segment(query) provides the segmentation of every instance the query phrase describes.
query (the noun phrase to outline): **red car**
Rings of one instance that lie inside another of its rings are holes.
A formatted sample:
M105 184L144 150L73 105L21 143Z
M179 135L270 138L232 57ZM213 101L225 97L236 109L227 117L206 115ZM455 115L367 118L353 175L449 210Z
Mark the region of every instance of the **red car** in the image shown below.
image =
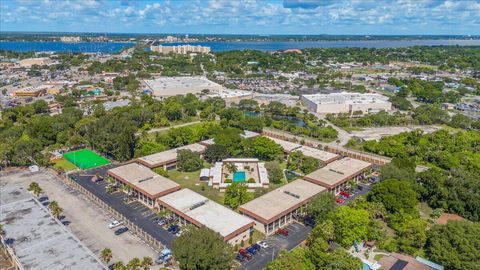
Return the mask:
M344 203L345 201L344 200L337 197L336 200L337 203Z
M243 256L247 258L247 260L250 260L252 257L253 256L249 253L248 252L246 249L243 248L239 250L239 253Z
M276 233L279 234L280 234L284 236L288 236L289 232L287 230L283 229L279 228L281 229L278 229Z
M342 195L348 198L349 196L350 198L351 194L347 192L343 191L342 192L341 190L340 195Z

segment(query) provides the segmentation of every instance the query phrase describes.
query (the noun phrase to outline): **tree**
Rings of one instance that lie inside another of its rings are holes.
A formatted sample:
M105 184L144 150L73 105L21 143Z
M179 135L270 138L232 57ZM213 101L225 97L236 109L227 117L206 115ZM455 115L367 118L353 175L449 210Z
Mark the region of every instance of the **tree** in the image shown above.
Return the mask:
M403 224L401 224L397 230L397 235L396 239L399 250L411 255L418 255L417 252L424 246L426 239L426 223L424 220L417 218L419 219L412 219L407 221Z
M292 152L288 155L287 166L288 169L294 171L295 171L299 170L302 164L302 162L304 158L304 156L302 152L297 150Z
M282 250L279 255L276 259L268 263L265 269L268 270L289 270L293 269L304 270L315 270L315 265L311 261L306 258L304 250L300 248L296 248L291 251Z
M427 232L427 239L425 247L426 253L429 258L441 264L447 269L457 270L478 269L480 258L480 253L478 252L480 249L480 223L476 222L460 221L450 221L445 225L435 225Z
M329 254L328 260L327 262L322 269L329 270L341 270L360 269L362 268L362 264L361 260L357 258L352 256L344 250L340 249L336 249L336 250Z
M239 205L241 205L249 201L250 197L250 195L248 192L248 188L244 183L238 182L233 182L227 187L225 191L224 202L225 205L233 209L237 209Z
M322 193L318 195L317 195L311 199L310 203L306 205L306 213L311 216L317 221L321 221L326 220L328 215L335 209L335 196L331 193Z
M63 209L59 207L58 203L57 201L54 201L50 202L49 206L48 206L53 216L54 216L58 219L63 211Z
M395 213L401 211L411 214L418 213L416 206L417 206L417 194L412 188L409 182L393 179L389 179L381 182L375 185L369 195L369 200L375 202L381 202L390 213Z
M270 183L271 182L277 184L282 182L284 178L283 172L281 168L280 169L280 164L276 161L271 161L266 163L265 162L265 167L267 170L268 175Z
M226 148L230 156L238 156L241 152L241 145L242 139L240 135L241 131L239 129L233 128L227 128L214 135L214 140L216 145L218 145L222 146Z
M344 247L348 247L352 245L354 241L361 241L366 239L368 235L368 227L370 222L368 212L362 209L355 209L348 206L340 206L334 213L333 221L335 225L335 233L337 241Z
M309 243L313 243L316 239L320 238L324 240L325 241L330 241L335 240L335 227L332 220L328 219L320 223L317 223L308 236L308 239L307 239Z
M145 257L143 257L141 264L142 268L145 270L149 270L150 268L153 264L153 259L151 257L147 256Z
M125 268L125 266L123 262L122 261L118 261L113 264L113 269L116 270L124 270Z
M263 160L273 160L282 155L283 154L283 150L281 146L274 141L266 137L262 136L258 136L251 139L253 143L252 146L256 157Z
M179 263L181 269L190 270L218 270L229 269L232 267L233 259L233 251L230 244L226 243L221 235L205 227L193 228L185 232L173 241L173 253L176 259Z
M207 146L204 153L204 158L207 162L212 163L221 161L229 156L227 148L221 145L213 144Z
M305 157L307 158L303 159L301 166L301 170L304 174L308 174L316 170L317 170L320 165L320 164L319 160L312 157Z
M43 192L43 191L37 182L31 182L27 190L31 192L37 197Z
M101 259L107 263L108 264L112 258L112 253L111 249L107 248L103 248L105 249L102 249L100 255Z
M202 168L203 166L203 162L199 154L188 149L181 149L183 150L178 150L177 155L177 166L180 171L190 172L198 170Z
M127 263L126 268L128 270L138 270L140 268L141 264L141 263L140 259L135 257L135 258L132 259Z

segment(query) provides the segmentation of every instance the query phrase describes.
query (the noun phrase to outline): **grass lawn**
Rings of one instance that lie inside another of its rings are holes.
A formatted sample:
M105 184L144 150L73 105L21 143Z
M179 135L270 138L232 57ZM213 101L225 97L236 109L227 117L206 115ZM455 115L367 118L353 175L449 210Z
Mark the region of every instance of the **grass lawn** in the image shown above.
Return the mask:
M377 261L379 261L381 258L385 256L386 255L380 254L378 254L374 256L374 260Z
M77 168L74 164L63 158L54 162L54 169L58 170L61 169L66 172L73 170Z
M188 188L214 201L223 205L224 197L224 193L217 190L211 187L209 187L207 182L200 182L199 180L200 170L192 172L181 172L176 169L168 171L169 176L168 178L180 184L182 188Z

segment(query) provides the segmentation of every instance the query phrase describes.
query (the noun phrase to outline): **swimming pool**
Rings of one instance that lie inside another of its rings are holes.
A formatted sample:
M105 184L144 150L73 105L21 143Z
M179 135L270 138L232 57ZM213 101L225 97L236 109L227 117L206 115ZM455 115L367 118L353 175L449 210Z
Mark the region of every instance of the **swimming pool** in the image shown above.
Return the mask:
M245 182L246 178L246 174L245 171L238 171L234 173L233 174L233 182Z

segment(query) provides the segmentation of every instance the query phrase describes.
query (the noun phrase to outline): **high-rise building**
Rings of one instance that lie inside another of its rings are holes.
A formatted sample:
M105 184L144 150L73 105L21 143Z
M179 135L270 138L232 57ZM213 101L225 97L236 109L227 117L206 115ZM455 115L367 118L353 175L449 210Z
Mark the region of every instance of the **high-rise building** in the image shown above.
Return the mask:
M169 46L164 46L161 45L157 46L151 46L150 49L151 51L158 52L162 54L174 53L177 54L198 53L209 53L210 51L210 47L202 46L199 45L195 46L189 45Z

